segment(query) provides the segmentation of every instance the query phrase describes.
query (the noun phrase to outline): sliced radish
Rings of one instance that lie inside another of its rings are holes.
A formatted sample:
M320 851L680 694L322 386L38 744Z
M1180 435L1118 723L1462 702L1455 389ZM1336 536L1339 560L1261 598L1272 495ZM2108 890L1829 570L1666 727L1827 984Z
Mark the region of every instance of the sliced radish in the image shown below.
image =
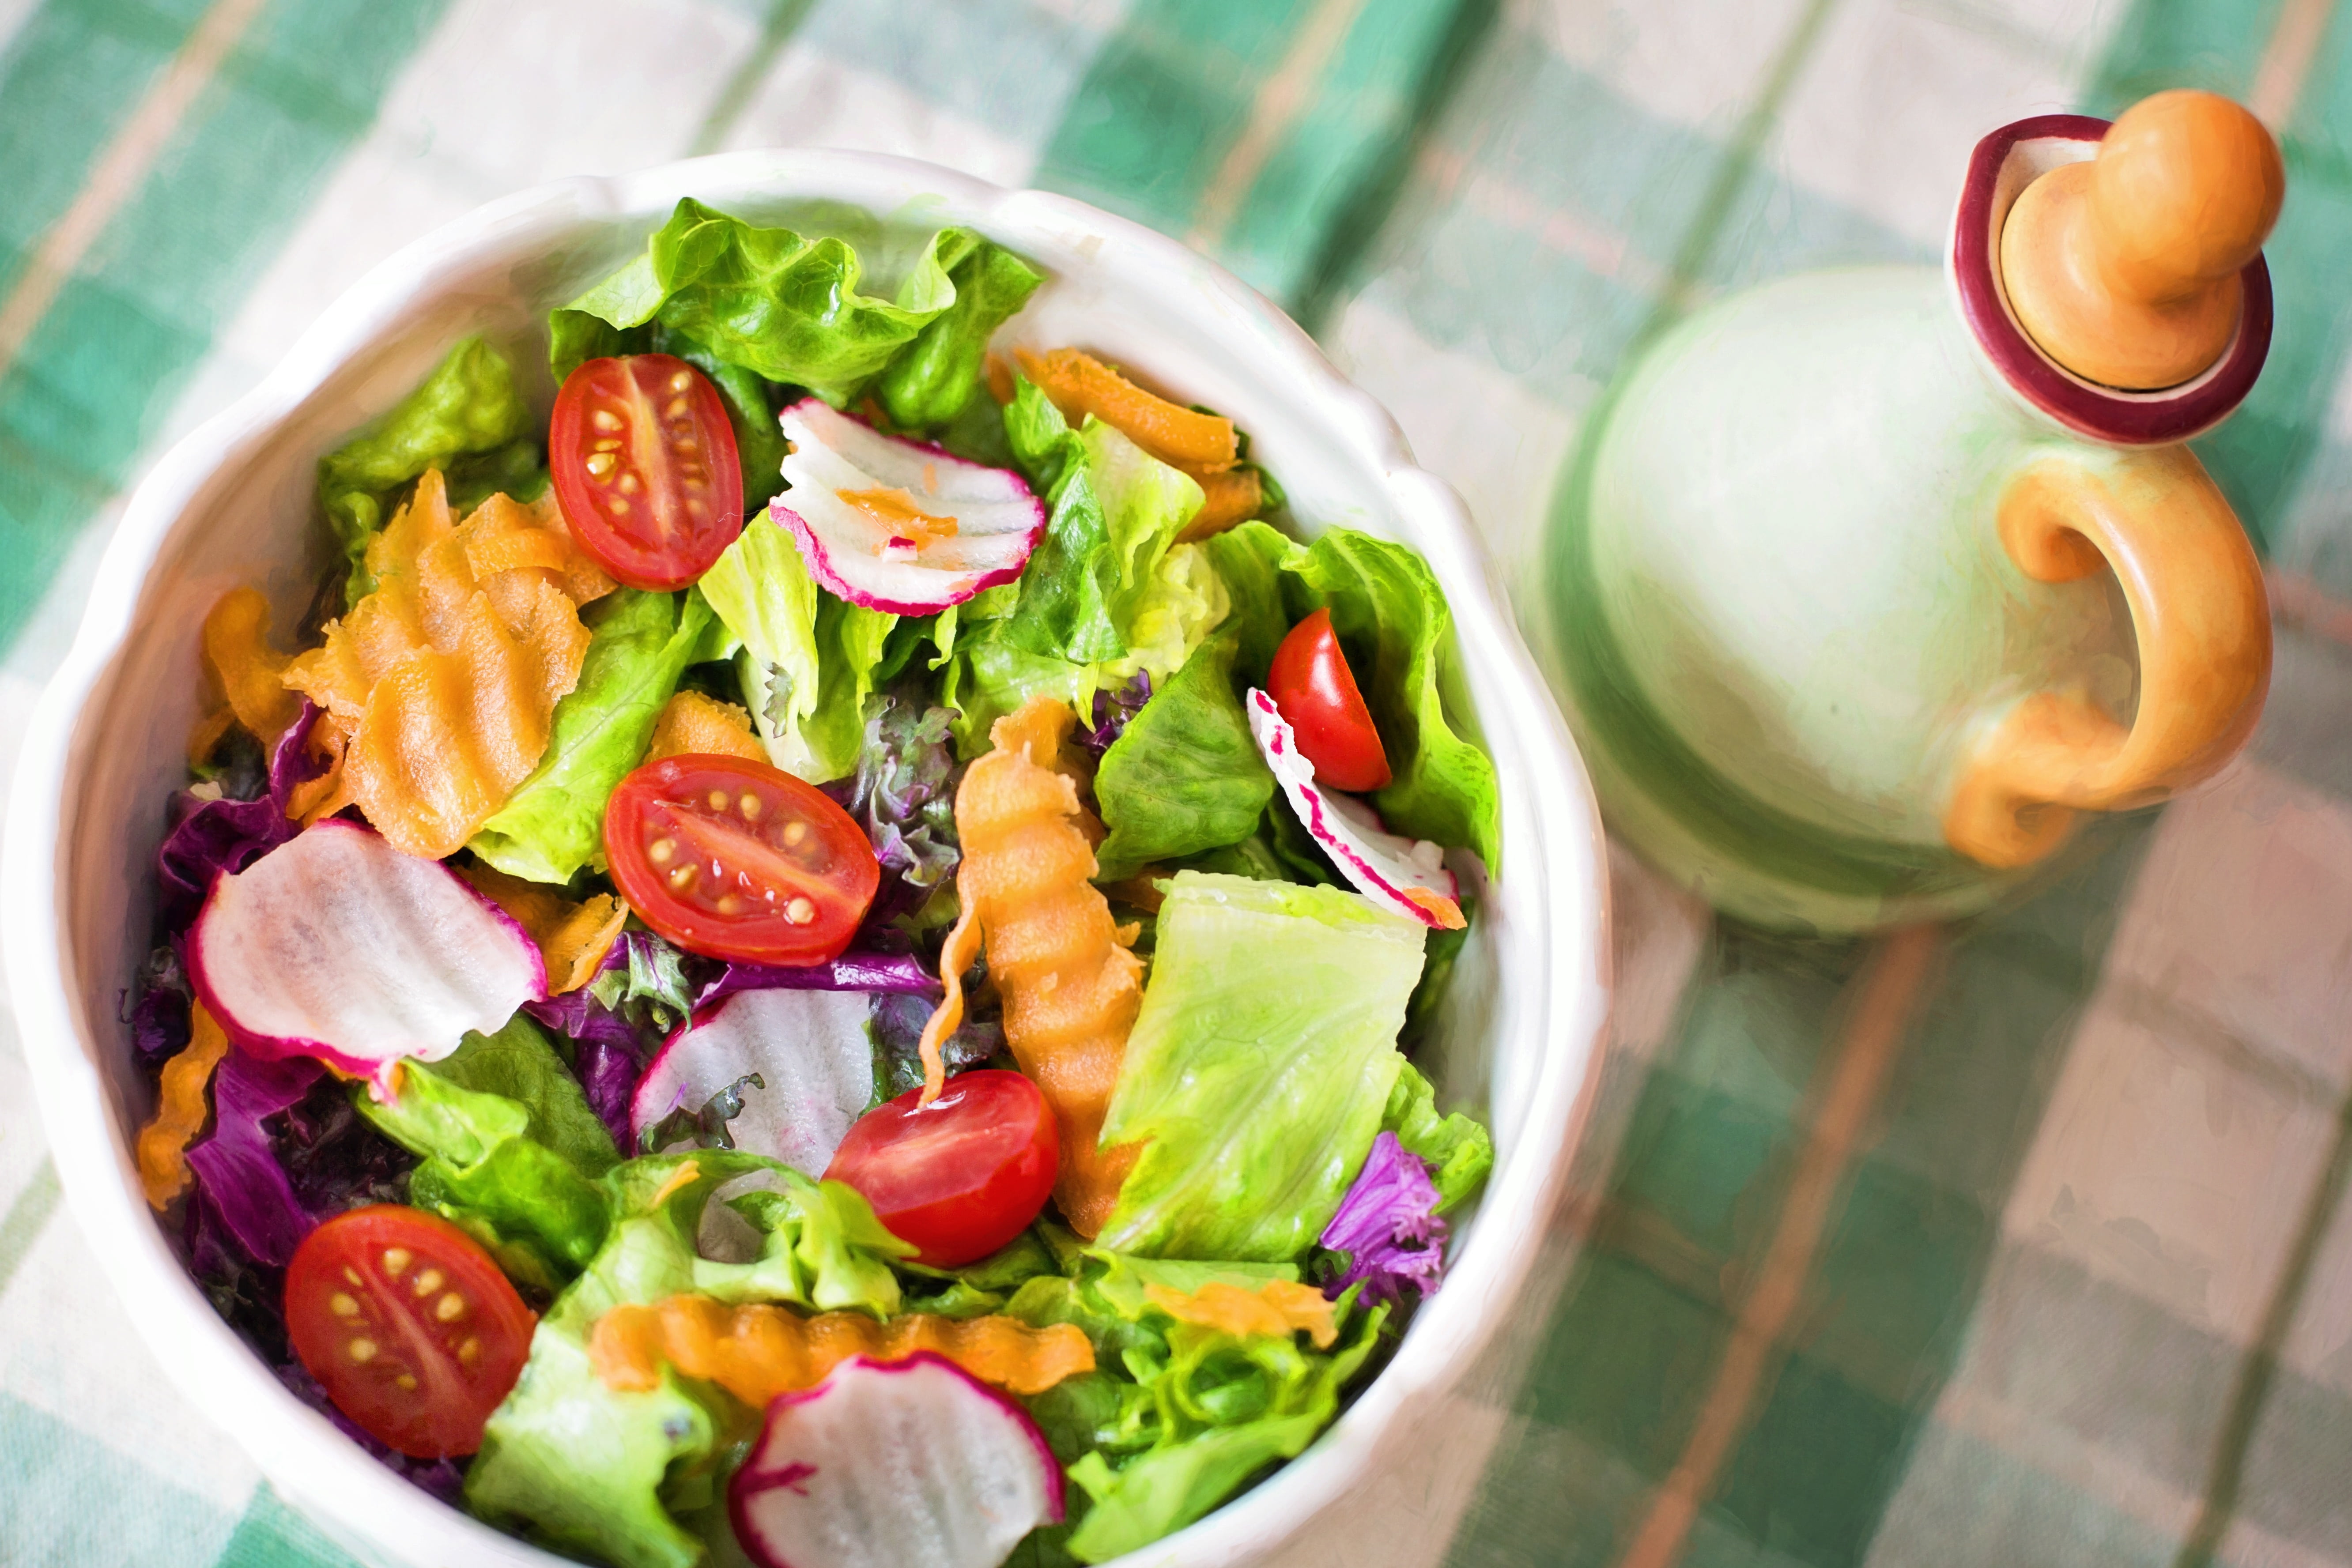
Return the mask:
M186 942L189 976L198 994L240 1047L265 1060L307 1055L388 1088L390 1072L400 1060L436 1061L455 1051L467 1032L494 1033L524 1003L547 995L541 950L522 927L439 862L404 854L365 826L332 817L317 823L236 873L217 876Z
M730 1514L738 1542L764 1568L996 1568L1032 1530L1064 1519L1063 1477L1041 1432L1023 1409L935 1353L922 1352L902 1361L880 1364L858 1355L841 1364L815 1388L778 1396L770 1406L761 1437L729 1486Z
M1253 687L1246 693L1247 717L1262 755L1283 789L1299 821L1354 887L1375 904L1438 929L1458 929L1465 924L1458 904L1458 881L1444 865L1442 846L1390 833L1376 811L1361 800L1318 786L1313 764L1299 752L1293 731L1270 695Z
M727 1125L736 1148L780 1160L811 1176L821 1176L850 1125L871 1102L875 1082L869 996L866 992L757 988L735 992L704 1009L672 1036L646 1070L631 1103L631 1134L640 1150L646 1134L677 1110L698 1110L715 1095L755 1073L765 1086L743 1085L742 1112Z
M779 422L793 449L781 466L789 489L770 502L772 517L793 533L812 575L824 588L849 603L901 615L932 614L1019 576L1046 528L1047 509L1017 473L962 461L929 445L887 436L812 398L783 410Z

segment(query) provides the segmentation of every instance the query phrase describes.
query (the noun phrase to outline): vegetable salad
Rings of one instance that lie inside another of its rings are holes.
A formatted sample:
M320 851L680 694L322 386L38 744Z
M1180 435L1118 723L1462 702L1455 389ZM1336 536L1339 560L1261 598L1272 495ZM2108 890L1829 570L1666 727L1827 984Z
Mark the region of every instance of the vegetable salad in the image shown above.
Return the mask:
M136 1152L151 1201L176 1223L194 1278L289 1387L417 1486L579 1560L639 1568L1098 1563L1180 1530L1308 1445L1443 1281L1450 1220L1492 1165L1485 1129L1443 1107L1412 1061L1478 909L1460 873L1499 865L1493 768L1461 721L1446 601L1412 551L1345 528L1295 539L1286 498L1231 423L1079 348L991 352L1042 278L1024 259L962 228L932 234L886 294L861 269L877 238L763 229L687 200L635 260L551 315L551 415L542 420L499 348L466 339L394 411L319 463L319 509L335 565L308 617L281 635L257 589L230 591L202 628L211 702L157 857L157 939L128 1014L159 1101Z

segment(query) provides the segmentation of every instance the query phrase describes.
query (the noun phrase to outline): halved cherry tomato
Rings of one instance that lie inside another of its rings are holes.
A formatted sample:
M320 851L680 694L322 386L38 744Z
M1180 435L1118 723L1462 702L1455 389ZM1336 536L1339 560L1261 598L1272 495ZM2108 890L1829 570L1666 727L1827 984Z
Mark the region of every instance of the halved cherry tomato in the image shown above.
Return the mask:
M669 591L697 580L741 532L744 491L734 434L719 394L698 370L670 355L650 354L586 361L566 379L554 405L548 446L551 482L575 539L619 581L641 589Z
M730 960L778 965L813 965L830 961L844 950L876 897L880 865L866 833L843 809L813 786L763 762L720 754L683 754L647 763L626 777L609 798L604 821L604 846L613 880L634 911L666 939L691 952Z
M1008 1244L1033 1222L1053 1189L1059 1155L1057 1128L1040 1090L1026 1075L1006 1070L978 1070L956 1075L929 1106L919 1105L920 1089L913 1090L869 1112L851 1126L824 1174L864 1195L887 1229L920 1249L919 1260L932 1267L952 1268L981 1260Z
M535 1319L484 1249L455 1226L436 1217L400 1205L377 1205L349 1211L320 1225L299 1244L288 1269L283 1308L293 1351L339 1409L379 1441L404 1455L425 1459L472 1455L480 1446L486 1421L513 1387L527 1359Z
M1318 783L1345 791L1374 790L1390 783L1392 774L1381 739L1331 626L1328 610L1319 608L1297 624L1280 644L1268 674L1267 693L1294 731L1300 752L1314 765Z

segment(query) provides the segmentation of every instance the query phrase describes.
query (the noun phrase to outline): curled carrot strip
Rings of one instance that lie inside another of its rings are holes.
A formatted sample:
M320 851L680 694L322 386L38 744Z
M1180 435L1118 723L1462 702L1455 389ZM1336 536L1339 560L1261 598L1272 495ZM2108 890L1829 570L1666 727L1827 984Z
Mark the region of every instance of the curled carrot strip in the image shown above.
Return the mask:
M1219 473L1194 476L1205 494L1203 502L1179 536L1181 543L1203 539L1258 516L1263 508L1264 496L1260 475L1255 468L1236 468Z
M186 1188L190 1176L185 1158L186 1146L204 1124L207 1114L206 1092L213 1073L227 1050L228 1041L219 1024L200 1001L191 1006L191 1041L163 1068L158 1108L153 1118L140 1132L136 1145L136 1159L147 1200L157 1211L164 1208Z
M1118 371L1081 350L1065 348L1041 355L1024 350L1015 351L1021 369L1074 425L1089 414L1116 428L1152 455L1197 477L1230 469L1237 460L1238 440L1231 420L1179 406L1134 385Z
M1012 1318L992 1315L960 1322L929 1314L905 1314L881 1323L860 1312L827 1312L806 1318L770 1303L729 1307L707 1296L679 1295L655 1305L622 1305L597 1320L589 1341L592 1366L602 1382L618 1391L653 1389L664 1362L686 1376L717 1384L748 1405L761 1408L778 1396L815 1386L837 1364L856 1355L890 1363L927 1350L942 1355L974 1377L1018 1395L1034 1395L1096 1367L1094 1353L1083 1332L1066 1322L1039 1330Z
M628 907L614 895L599 894L576 904L551 889L503 873L482 863L470 863L455 868L468 883L525 928L542 953L551 994L563 994L579 988L594 977L628 917Z
M247 586L232 590L216 601L203 623L203 643L206 663L237 722L264 744L274 741L296 717L299 699L285 686L283 677L292 657L277 653L267 641L272 613L268 600L257 588Z
M1178 1321L1203 1325L1239 1336L1260 1335L1281 1337L1304 1330L1316 1348L1327 1348L1336 1340L1335 1304L1313 1286L1276 1279L1251 1289L1223 1281L1211 1281L1190 1294L1154 1282L1144 1287L1148 1302Z
M354 802L345 766L352 730L332 714L321 711L313 723L304 744L313 758L324 760L325 768L317 777L295 785L289 792L287 807L288 815L306 825L335 814Z
M646 759L649 762L674 755L695 754L728 755L764 762L767 755L753 733L750 716L744 708L691 690L674 693L657 720Z
M940 970L945 988L943 999L928 1019L919 1042L919 1053L925 1079L918 1105L929 1106L944 1089L945 1076L942 1049L945 1040L961 1026L964 1015L963 974L980 956L981 935L973 905L964 904L944 944L940 959Z
M536 765L547 744L553 706L575 685L590 636L576 606L612 589L612 580L574 545L552 497L529 507L496 496L460 523L452 517L440 473L428 470L411 500L368 545L367 561L378 586L327 631L323 646L294 661L284 679L329 710L348 737L343 771L349 792L383 837L405 852L436 860L456 852Z
M1056 1120L1062 1151L1055 1198L1071 1227L1091 1239L1109 1215L1136 1149L1099 1149L1100 1127L1140 1000L1140 967L1111 917L1108 900L1090 882L1097 869L1073 777L1055 768L1075 719L1066 705L1037 697L992 728L996 749L971 764L957 791L955 811L962 855L957 881L965 920L978 923L993 980L1003 998L1007 1042L1024 1071L1036 1082Z

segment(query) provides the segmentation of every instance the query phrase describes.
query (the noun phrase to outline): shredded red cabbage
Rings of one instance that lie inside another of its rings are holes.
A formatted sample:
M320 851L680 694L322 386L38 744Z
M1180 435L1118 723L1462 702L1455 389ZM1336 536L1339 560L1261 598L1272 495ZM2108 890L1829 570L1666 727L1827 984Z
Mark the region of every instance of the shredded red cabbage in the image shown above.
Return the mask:
M1078 731L1072 737L1098 761L1153 695L1150 672L1139 670L1116 691L1097 691L1092 699L1090 727Z
M1423 1159L1405 1151L1394 1133L1384 1131L1377 1135L1361 1170L1319 1239L1321 1248L1348 1256L1347 1270L1325 1285L1326 1295L1335 1299L1352 1284L1363 1283L1365 1301L1398 1301L1408 1285L1424 1299L1438 1288L1448 1227L1434 1214L1440 1198Z
M730 964L700 989L694 999L697 1010L737 991L776 988L918 995L936 998L942 994L942 986L919 958L911 955L872 953L846 953L829 963L807 967Z
M215 1129L210 1137L188 1149L187 1157L206 1198L231 1236L256 1261L282 1269L317 1220L299 1197L262 1123L299 1103L324 1070L318 1061L301 1057L267 1062L233 1049L223 1059L214 1079Z
M240 872L261 855L291 839L300 830L285 813L293 788L317 776L325 765L310 755L305 741L320 709L306 697L295 722L277 739L271 752L266 793L251 800L205 799L190 790L174 794L172 806L173 825L157 852L162 916L172 927L182 925L196 913L217 873Z

